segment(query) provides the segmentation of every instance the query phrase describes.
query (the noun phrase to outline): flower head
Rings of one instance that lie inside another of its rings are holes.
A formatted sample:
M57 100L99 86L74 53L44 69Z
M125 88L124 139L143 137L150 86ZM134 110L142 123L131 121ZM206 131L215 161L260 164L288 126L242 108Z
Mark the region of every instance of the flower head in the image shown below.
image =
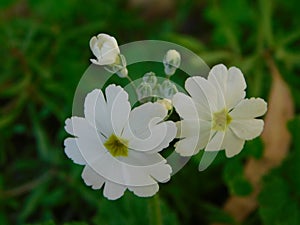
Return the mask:
M166 54L163 61L165 69L165 73L169 76L173 75L178 67L180 66L181 58L181 57L178 51L174 50L169 50Z
M128 95L120 86L110 85L105 90L106 98L101 90L96 89L89 93L85 99L84 112L85 117L72 117L66 120L65 130L75 137L65 139L65 153L77 164L85 165L82 176L86 184L92 186L93 189L100 189L104 184L104 196L110 199L116 199L122 196L125 190L129 189L139 196L153 196L158 190L158 182L167 182L170 178L171 168L163 157L158 152L167 147L174 138L176 134L176 127L174 123L170 121L163 121L168 111L161 104L149 102L131 110L130 104L128 100Z
M255 98L245 99L246 82L242 73L238 68L232 67L228 70L224 65L220 64L213 67L210 72L207 79L198 76L191 77L186 80L185 87L190 96L178 92L173 99L173 104L176 110L183 119L177 124L179 129L178 136L182 138L176 145L176 151L185 156L196 154L200 149L205 148L205 151L218 151L224 149L227 157L231 157L237 154L242 150L245 140L250 140L260 135L263 129L264 123L262 119L255 118L261 116L267 111L267 104L262 98Z
M96 57L98 59L90 59L92 63L99 65L110 65L115 63L119 56L120 52L117 42L115 38L109 35L105 34L100 34L95 37L95 36L90 39L90 48L93 53Z

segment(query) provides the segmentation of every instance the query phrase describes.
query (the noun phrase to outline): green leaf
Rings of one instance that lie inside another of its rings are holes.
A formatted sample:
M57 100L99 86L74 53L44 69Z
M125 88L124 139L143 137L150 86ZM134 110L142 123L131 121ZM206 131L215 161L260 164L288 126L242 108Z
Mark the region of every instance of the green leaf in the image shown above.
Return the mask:
M251 184L247 181L243 173L243 165L240 160L236 159L233 159L225 165L224 171L223 176L224 174L224 179L232 195L244 196L248 195L252 192L252 188Z

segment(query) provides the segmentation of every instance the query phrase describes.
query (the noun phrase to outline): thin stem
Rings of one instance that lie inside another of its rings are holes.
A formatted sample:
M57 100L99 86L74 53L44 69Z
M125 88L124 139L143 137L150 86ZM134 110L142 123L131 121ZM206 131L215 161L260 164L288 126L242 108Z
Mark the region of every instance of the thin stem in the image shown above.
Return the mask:
M162 216L161 214L160 199L158 194L157 194L152 197L150 203L151 209L150 213L151 211L150 217L151 215L151 221L153 224L154 225L163 225Z
M126 76L126 77L129 81L133 88L133 90L134 88L136 92L137 90L137 89L136 85L135 85L133 80L129 77L129 75Z
M174 107L172 107L171 111L170 109L167 115L164 119L164 121L168 120L168 119L172 114L174 110Z

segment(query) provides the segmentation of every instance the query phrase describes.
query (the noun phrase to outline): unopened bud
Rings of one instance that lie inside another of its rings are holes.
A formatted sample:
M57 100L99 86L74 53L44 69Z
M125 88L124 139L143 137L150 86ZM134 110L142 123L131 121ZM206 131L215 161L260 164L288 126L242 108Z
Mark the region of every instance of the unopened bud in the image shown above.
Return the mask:
M144 82L149 84L150 85L152 89L154 89L157 83L157 76L156 78L155 73L151 72L146 73L143 77L143 80Z
M160 92L163 96L163 97L168 99L172 99L173 95L175 95L178 91L178 90L175 84L173 83L169 80L165 80L162 84L160 88Z
M166 54L163 60L164 65L165 69L164 68L166 75L170 76L174 74L176 70L180 65L181 59L181 57L178 51L174 50L169 50Z
M152 90L151 85L145 82L142 82L137 88L138 100L141 101L147 101L147 98L152 97Z

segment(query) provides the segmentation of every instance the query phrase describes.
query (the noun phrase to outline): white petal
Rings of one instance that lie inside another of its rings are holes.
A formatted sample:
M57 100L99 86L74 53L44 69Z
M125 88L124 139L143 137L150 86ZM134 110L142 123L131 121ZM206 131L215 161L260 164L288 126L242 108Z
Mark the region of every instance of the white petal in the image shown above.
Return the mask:
M112 156L109 152L106 154L102 155L89 164L98 174L102 176L106 179L112 182L123 185L128 186L136 186L151 185L155 183L154 179L146 172L147 166L139 166L128 164L126 162L122 162L122 160ZM152 166L154 165L149 165Z
M104 101L104 98L101 90L97 89L96 89L87 94L87 95L85 99L84 106L84 110L85 118L89 121L91 125L95 125L96 119L96 106L97 98L101 96Z
M151 153L156 152L162 150L161 147L167 147L170 141L171 138L176 136L176 126L171 121L165 122L161 122L161 118L155 118L150 121L150 122L148 126L150 131L150 135L148 137L144 138L140 138L132 135L128 138L129 140L129 148L137 151L141 151ZM172 132L171 137L168 133L169 130L173 131ZM127 135L130 133L125 129Z
M101 157L101 155L106 153L107 151L104 147L102 141L100 137L101 135L97 132L96 128L91 126L89 122L86 119L78 117L71 117L71 119L67 119L65 128L68 133L72 134L77 137L76 139L76 143L80 152L82 156L86 161L89 165L90 162L95 160L95 157Z
M107 181L105 182L104 193L103 191L104 196L110 200L115 200L121 197L124 193L126 189L126 186L118 184L111 182Z
M247 120L234 120L230 123L230 127L237 137L238 137L245 140L250 140L255 138L261 134L263 130L264 125L264 121L259 119L251 119Z
M172 170L171 166L165 163L161 163L154 165L150 166L147 168L147 172L156 180L164 183L170 180L171 176Z
M226 92L227 86L227 82L228 74L227 67L222 64L217 64L219 65L215 65L210 71L207 80L217 88L218 92L220 91L224 94Z
M150 165L153 165L161 163L165 163L167 162L159 153L151 154L145 154L144 152L140 152L131 150L128 151L128 156L126 157L119 157L118 159L123 163L134 166L141 167L146 167Z
M198 76L194 76L188 78L185 83L185 87L189 94L190 94L194 101L203 106L204 110L206 107L210 112L214 112L224 108L225 102L223 101L224 102L219 101L218 97L218 93L216 87L209 82L209 81L202 77Z
M93 49L96 42L97 42L97 39L94 35L90 40L89 44L90 46L91 51Z
M197 108L195 103L191 97L183 93L178 92L178 93L175 94L172 100L173 105L176 111L182 119L193 119L197 120L199 118Z
M167 115L167 111L161 104L148 102L148 103L143 104L140 106L135 108L130 112L129 119L129 123L126 124L126 132L124 129L124 133L122 136L125 138L129 138L132 134L136 137L142 138L146 138L150 136L151 132L148 127L151 120L155 118L159 118L161 121ZM129 131L129 134L125 133Z
M239 138L229 129L226 131L226 135L225 135L222 147L223 148L225 149L225 153L228 158L232 157L236 155L241 152L242 148L243 148L244 144L245 141Z
M225 133L226 132L218 131L211 135L212 137L209 141L209 142L206 147L205 150L206 151L218 151L222 149L222 144L224 139Z
M108 43L112 46L110 47L113 47L118 49L118 44L115 38L109 35L105 34L101 33L103 34L99 34L98 33L97 38L102 40L106 43Z
M81 165L85 165L86 163L86 162L81 153L79 149L75 138L66 138L64 142L65 150L66 155L71 159L72 159L74 163Z
M235 67L231 67L228 71L227 88L225 95L226 103L227 107L229 110L231 109L238 103L243 99L244 99L246 94L244 90L246 89L246 84L244 76L240 70L241 69L239 69Z
M140 197L149 197L154 195L158 192L159 188L159 186L157 183L152 185L146 186L142 186L128 187L128 189L134 193L136 195Z
M89 124L85 118L73 116L73 117L66 119L65 124L65 130L70 134L78 137L83 136L85 136L86 131L90 130L92 128L90 124Z
M167 111L161 104L157 103L146 103L136 108L130 113L129 120L123 132L122 137L129 140L129 148L138 151L146 151L150 153L158 152L167 147L174 138L176 134L176 126L172 121L162 122L164 117L167 115Z
M225 101L226 103L227 108L230 109L234 107L237 103L245 97L245 93L246 83L244 77L242 73L238 68L234 67L229 68L229 71L223 64L219 64L219 65L214 66L211 70L208 77L208 81L214 85L219 91L218 92L218 97L219 101Z
M102 65L97 61L99 60L94 59L90 59L90 60L93 64L100 65Z
M95 89L86 96L84 106L84 111L85 117L91 125L97 127L98 130L107 137L111 135L113 131L112 126L110 119L110 115L108 112L107 105L102 92L100 89Z
M164 149L168 147L170 142L176 137L177 129L177 128L174 122L170 121L165 121L167 122L162 122L166 125L167 129L163 136L164 137L160 144L154 148L150 151L147 153L154 153L159 152Z
M248 99L245 99L240 102L230 113L230 116L234 119L250 119L261 116L267 111L267 104L263 99L259 98L252 98Z
M210 138L211 132L211 123L207 121L206 121L181 120L183 121L178 122L177 124L179 128L180 131L181 129L181 137L185 137L184 138L178 141L175 145L175 151L179 153L182 156L190 156L194 155L198 153L200 149L202 149L206 147ZM198 125L198 128L194 127Z
M122 131L124 127L128 120L131 109L130 103L129 103L128 99L128 95L126 91L122 88L120 86L110 85L106 88L106 89L107 109L109 119L112 125L113 131L117 136L121 136Z
M93 169L88 166L85 166L81 176L84 181L86 185L91 186L92 186L93 189L100 189L103 185L105 183L105 179L94 171Z
M195 136L191 136L193 137L189 137L179 140L175 145L175 151L181 155L182 156L190 156L194 155L198 153L200 149L199 145L198 147L199 138Z

